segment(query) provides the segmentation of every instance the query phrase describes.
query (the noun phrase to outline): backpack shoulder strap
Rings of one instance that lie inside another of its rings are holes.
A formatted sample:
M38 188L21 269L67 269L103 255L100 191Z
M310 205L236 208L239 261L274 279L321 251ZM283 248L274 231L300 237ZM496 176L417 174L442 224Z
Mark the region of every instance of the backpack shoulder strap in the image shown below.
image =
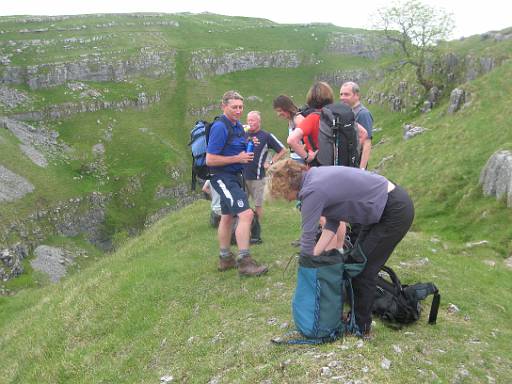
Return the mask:
M402 291L403 289L402 285L398 277L392 268L389 267L385 265L380 269L385 272L389 275L394 287L396 288L398 292Z
M217 116L214 121L217 120L222 121L227 130L227 134L228 134L225 146L229 144L233 139L234 135L234 131L233 126L229 120L225 115L219 115L221 116Z
M208 143L211 126L217 121L219 121L223 123L227 131L227 137L226 141L222 150L233 140L234 134L233 126L232 125L225 115L217 115L211 123L207 125L206 132L206 142Z

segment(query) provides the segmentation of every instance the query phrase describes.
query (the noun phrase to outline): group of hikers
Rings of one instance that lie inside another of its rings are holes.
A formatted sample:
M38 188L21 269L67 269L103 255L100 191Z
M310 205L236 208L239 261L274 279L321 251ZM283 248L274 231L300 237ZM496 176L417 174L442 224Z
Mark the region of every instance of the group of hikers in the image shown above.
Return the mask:
M335 101L332 88L326 82L315 82L306 95L306 108L298 108L289 96L280 95L272 103L277 116L288 121L288 134L289 158L284 159L288 151L274 135L261 129L261 114L257 111L248 112L245 130L241 122L244 106L244 98L234 90L223 94L221 106L224 114L216 119L210 127L205 160L211 176L202 189L212 195L212 225L218 226L219 256L219 272L237 268L240 276L259 276L268 272L268 267L257 263L251 256L249 245L262 240L251 238L251 225L255 216L262 220L265 189L270 197L296 201L302 218L302 231L299 244L301 256L319 256L336 249L343 253L349 226L352 245L356 243L368 260L363 271L352 280L355 303L351 309L361 335L370 336L377 275L412 224L414 213L413 203L404 189L382 176L366 170L371 150L373 117L361 103L359 86L353 82L344 83L340 89L339 102ZM342 110L351 114L357 143L357 161L345 163L339 161L344 154L334 153L335 160L323 161L325 142L321 120L326 109L330 111ZM234 234L238 248L238 256L230 251L232 233L236 219ZM255 210L250 208L248 195L254 200ZM267 161L270 148L276 153Z

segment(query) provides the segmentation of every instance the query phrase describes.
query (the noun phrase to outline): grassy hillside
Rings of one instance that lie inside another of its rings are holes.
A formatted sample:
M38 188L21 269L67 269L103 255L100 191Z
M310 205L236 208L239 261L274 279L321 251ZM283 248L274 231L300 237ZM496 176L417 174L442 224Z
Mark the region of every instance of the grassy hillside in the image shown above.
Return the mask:
M76 274L60 284L37 290L26 290L11 298L2 298L0 320L0 374L4 383L36 382L41 383L155 383L163 376L170 375L179 383L257 383L265 381L279 383L328 382L329 378L321 375L321 368L329 365L332 376L344 381L357 380L370 383L461 382L506 382L511 374L512 355L508 346L512 331L508 323L511 313L512 287L509 274L497 258L485 254L485 259L498 261L495 268L483 263L481 254L468 254L456 243L444 240L434 244L429 235L411 231L391 260L405 282L434 280L441 290L442 302L437 326L426 325L427 306L419 322L400 331L390 330L377 321L375 342L361 344L352 338L319 347L285 347L272 345L269 338L284 334L293 327L290 311L290 302L295 280L295 263L285 271L285 265L295 250L289 244L298 234L298 214L292 205L281 203L269 206L264 224L264 244L253 248L255 258L272 266L269 274L261 278L240 279L235 272L216 272L217 252L215 231L207 226L208 203L200 202L168 217L111 256ZM451 314L447 310L449 303L457 305L461 312ZM380 364L385 358L392 362L389 369L383 369Z
M299 235L299 215L291 204L270 203L263 224L264 243L252 249L257 260L272 266L269 275L256 279L240 279L236 272L218 273L216 232L207 226L208 204L203 200L167 217L137 238L126 241L128 234L140 232L149 214L174 203L173 198L156 199L156 190L188 182L188 132L195 119L188 111L215 104L226 89L237 89L245 96L258 96L245 104L245 110L261 110L264 127L285 141L287 124L275 116L270 103L280 93L290 94L301 105L308 88L319 73L340 70L382 70L390 61L388 57L375 61L359 57L321 53L331 32L362 32L325 25L278 25L266 20L185 14L159 16L95 15L47 20L0 17L0 45L15 66L78 60L96 52L111 60L125 60L147 47L160 51L176 49L175 71L156 79L140 75L121 82L82 82L101 93L104 101L135 100L139 92L160 93L160 101L144 110L102 111L78 114L63 120L37 123L58 131L60 140L72 148L69 159L53 159L45 170L34 165L18 150L18 141L5 130L0 130L0 163L34 183L36 190L19 201L0 205L0 220L2 224L75 197L98 191L111 196L104 229L120 249L106 257L80 237L69 239L47 232L46 244L87 250L88 256L60 283L51 285L24 260L27 273L5 285L18 294L0 299L0 381L8 383L53 383L158 382L161 376L172 375L176 382L195 383L306 383L331 381L377 383L447 382L498 383L510 381L512 357L507 343L511 336L511 274L502 261L512 253L512 217L504 202L483 197L477 179L489 156L500 148L512 149L512 133L507 124L511 113L512 67L510 60L479 79L460 85L471 94L471 104L454 115L447 115L447 96L430 114L395 113L373 104L369 106L381 131L375 134L370 169L388 157L379 172L408 189L415 203L416 215L412 230L389 261L405 282L434 281L442 292L442 305L437 326L427 326L425 313L419 323L395 332L377 321L375 342L360 344L354 338L319 347L276 347L268 340L292 329L290 302L295 282L295 263L285 271L285 265L296 250L288 244ZM261 68L194 80L187 75L193 50L205 48L233 51L242 46L247 50L299 49L314 59L294 69ZM55 104L81 101L81 96L66 85L32 91L25 84L8 86L30 96L30 102L12 109L2 106L1 114L24 112ZM509 44L473 38L445 45L462 54L507 56ZM428 128L428 132L404 142L402 138L403 123L412 123ZM392 89L402 80L411 80L408 70L388 74L380 85ZM47 45L23 48L8 41L49 40ZM106 152L99 170L92 146L102 142ZM63 40L79 36L86 42L68 42L70 49L59 49ZM484 240L489 243L469 248L466 243ZM389 370L381 367L384 358L392 362ZM321 375L322 367L330 367L331 376ZM460 312L449 312L450 302L460 308ZM218 110L199 117L212 118Z
M428 114L416 117L399 115L385 117L376 109L376 121L384 127L374 140L388 139L385 143L374 148L372 165L379 158L394 155L393 159L385 163L382 173L407 187L413 193L417 211L416 228L463 242L487 239L497 252L505 258L509 255L512 247L511 216L505 202L497 202L494 198L484 198L478 184L480 173L490 156L499 149L510 149L512 145L512 132L509 127L508 117L512 111L510 103L512 64L508 63L481 78L462 86L466 91L471 93L471 105L453 115L447 115L447 103L443 104ZM406 121L430 129L424 134L405 142L401 137L403 125Z

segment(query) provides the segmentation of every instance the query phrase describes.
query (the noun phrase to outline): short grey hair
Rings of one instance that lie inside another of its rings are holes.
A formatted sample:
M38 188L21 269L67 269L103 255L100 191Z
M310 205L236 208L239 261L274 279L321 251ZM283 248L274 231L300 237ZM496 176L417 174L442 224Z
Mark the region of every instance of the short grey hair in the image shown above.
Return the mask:
M248 112L247 116L251 115L252 114L256 115L260 121L261 119L261 115L260 111L254 110L249 112Z
M353 93L359 95L360 93L360 88L358 84L354 82L350 81L349 81L342 84L342 87L346 86L350 86L352 90Z
M239 93L233 90L228 90L230 91L225 92L222 98L222 103L223 105L227 105L229 102L229 100L241 100L243 101L244 99Z

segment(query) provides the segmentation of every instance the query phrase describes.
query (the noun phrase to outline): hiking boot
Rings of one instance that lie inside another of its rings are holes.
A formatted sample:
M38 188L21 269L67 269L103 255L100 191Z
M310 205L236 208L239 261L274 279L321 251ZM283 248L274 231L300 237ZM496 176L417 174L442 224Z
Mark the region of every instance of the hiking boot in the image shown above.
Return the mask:
M231 253L230 252L230 256L225 258L220 257L219 260L219 264L218 271L223 272L237 267L235 259L233 254Z
M263 243L263 240L260 238L251 238L250 240L250 244L259 244Z
M246 256L236 262L237 264L240 276L260 276L268 271L268 267L263 265L263 266L258 265L250 256Z

